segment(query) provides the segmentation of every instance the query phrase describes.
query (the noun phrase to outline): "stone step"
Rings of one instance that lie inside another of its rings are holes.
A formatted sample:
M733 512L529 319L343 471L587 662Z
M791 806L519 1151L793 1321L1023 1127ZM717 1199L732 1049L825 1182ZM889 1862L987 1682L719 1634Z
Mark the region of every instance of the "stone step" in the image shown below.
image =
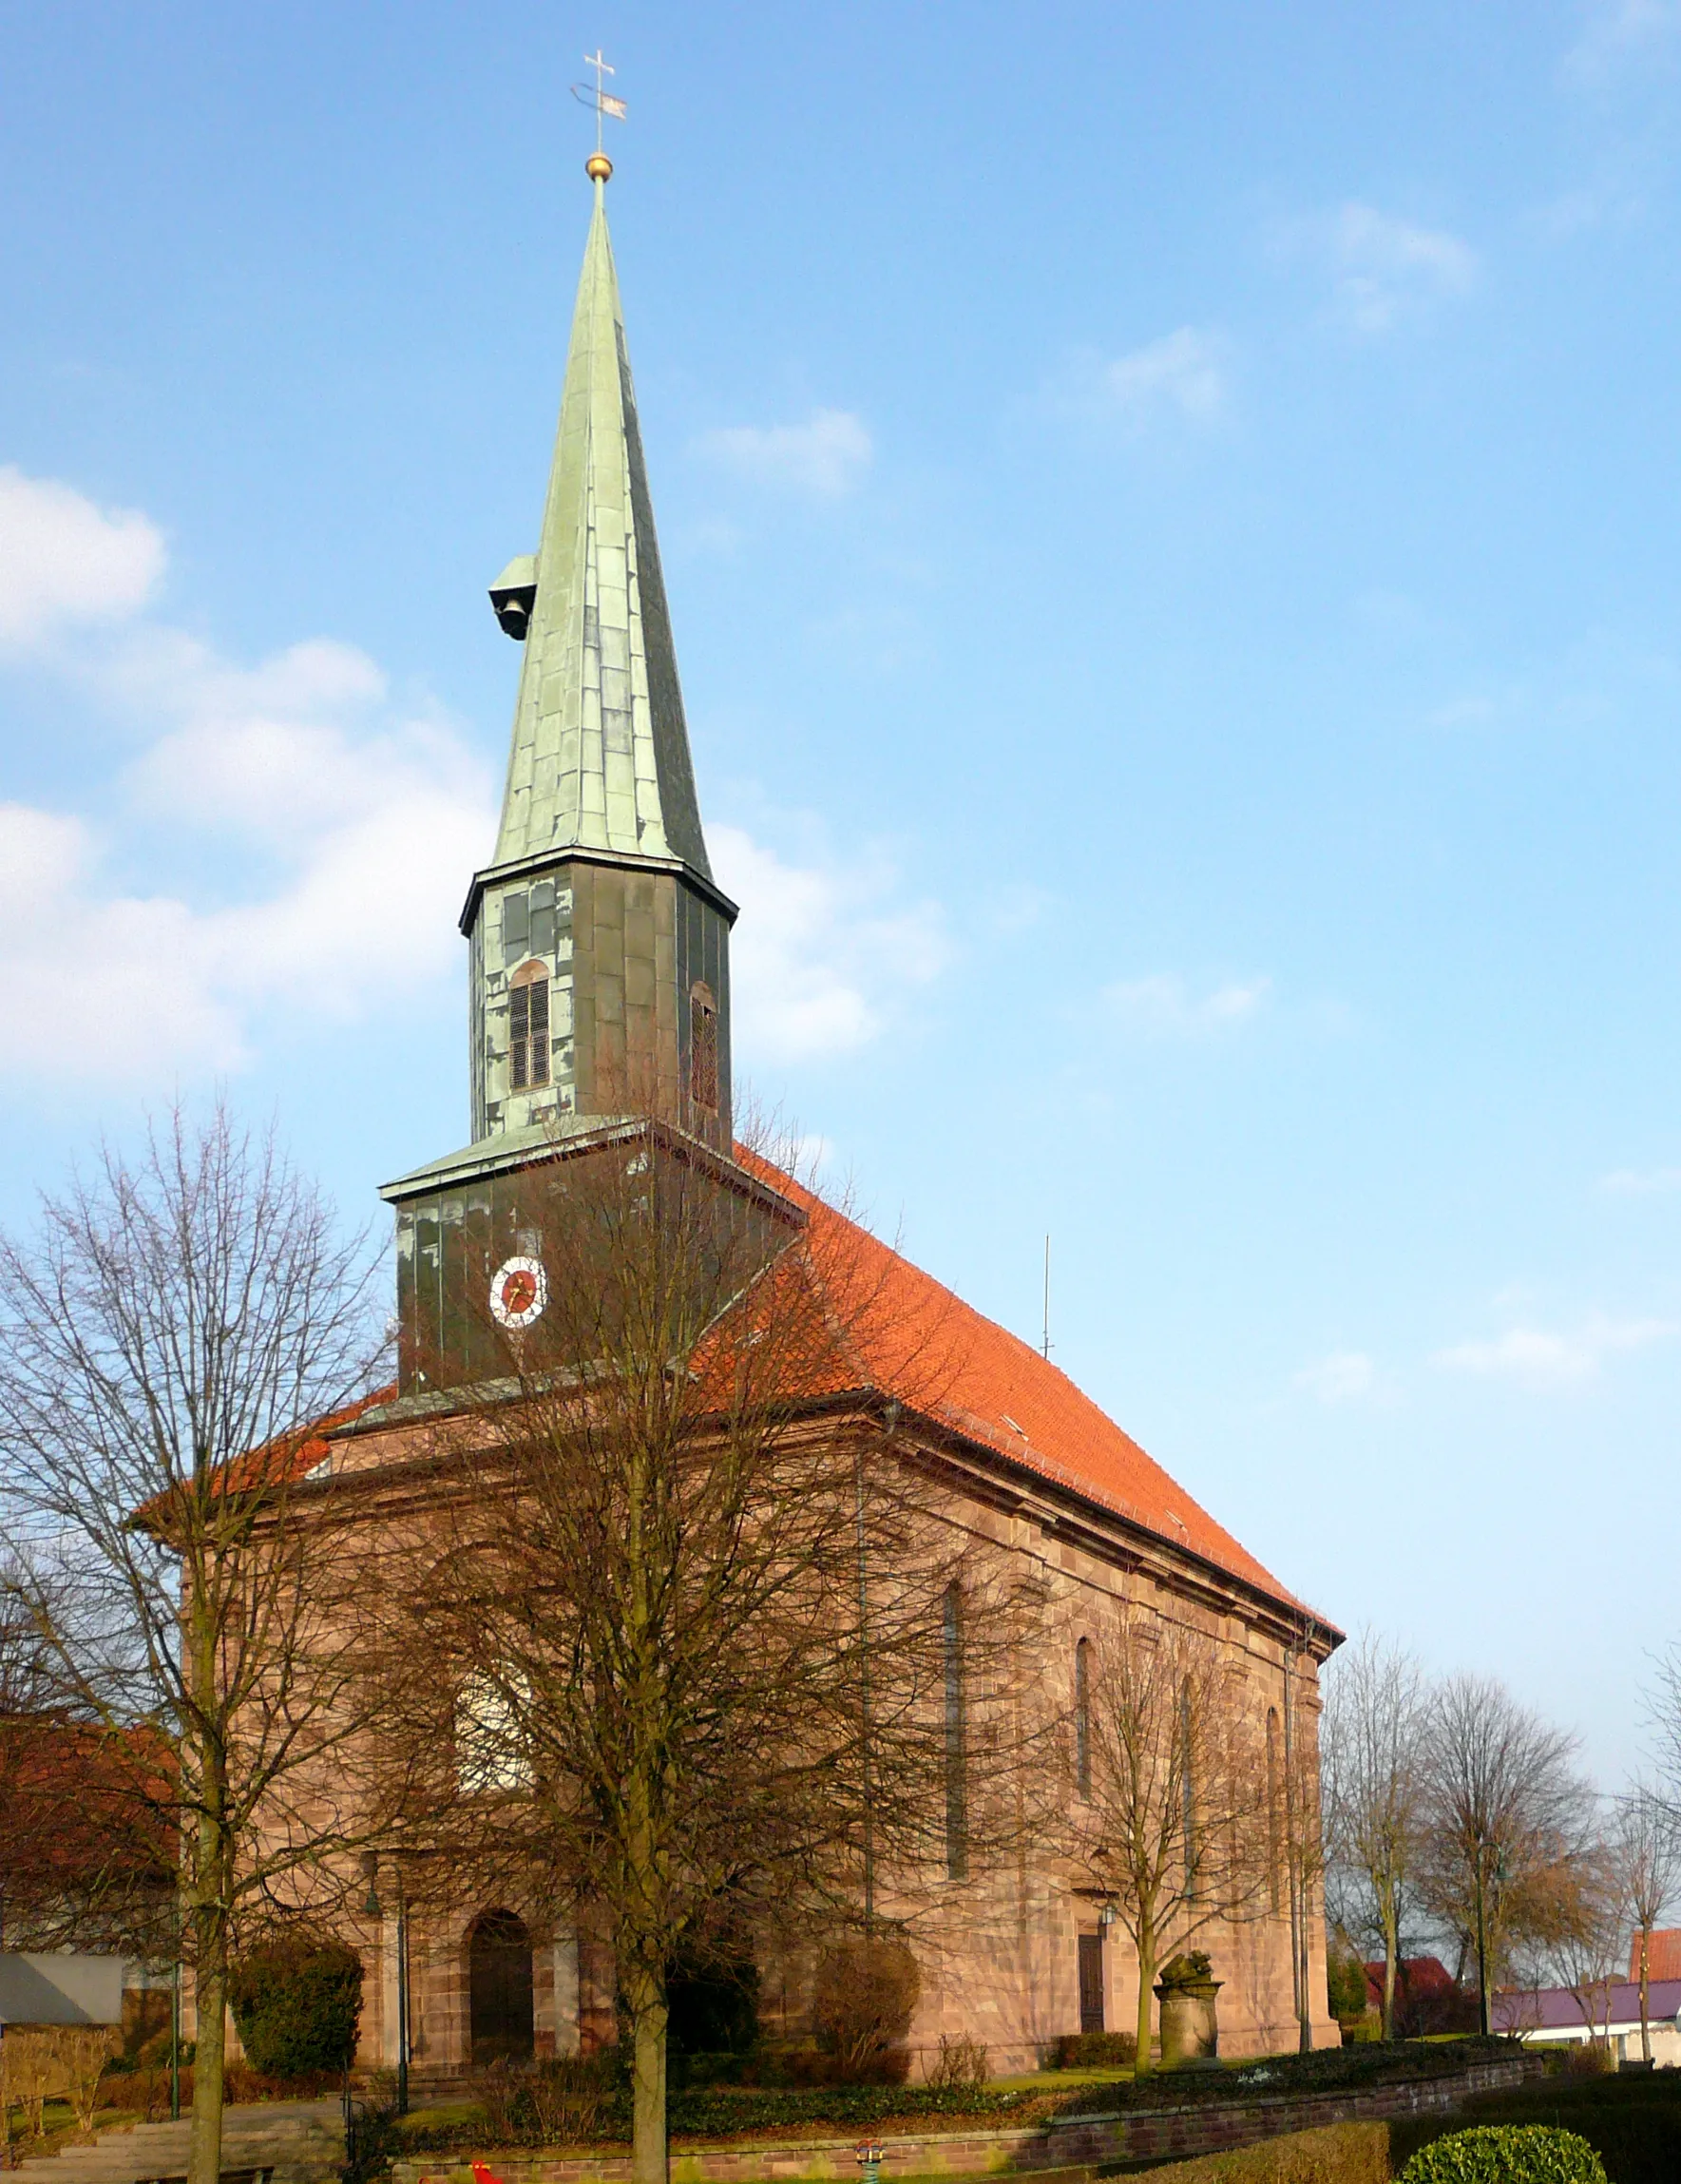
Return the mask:
M336 2098L316 2101L272 2103L229 2108L224 2114L221 2156L223 2175L258 2170L271 2173L275 2184L319 2184L335 2175L344 2158L342 2113ZM184 2175L190 2145L191 2122L186 2117L103 2134L91 2147L67 2147L58 2154L26 2159L13 2174L38 2184L142 2184L144 2179Z

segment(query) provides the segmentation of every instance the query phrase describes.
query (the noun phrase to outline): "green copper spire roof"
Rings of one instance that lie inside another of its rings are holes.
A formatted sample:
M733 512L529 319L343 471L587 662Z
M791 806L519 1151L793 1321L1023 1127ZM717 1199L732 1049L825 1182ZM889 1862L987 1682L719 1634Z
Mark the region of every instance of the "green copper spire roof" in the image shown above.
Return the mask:
M645 470L601 179L595 181L595 206L575 308L559 429L539 546L495 865L571 847L677 859L710 880Z

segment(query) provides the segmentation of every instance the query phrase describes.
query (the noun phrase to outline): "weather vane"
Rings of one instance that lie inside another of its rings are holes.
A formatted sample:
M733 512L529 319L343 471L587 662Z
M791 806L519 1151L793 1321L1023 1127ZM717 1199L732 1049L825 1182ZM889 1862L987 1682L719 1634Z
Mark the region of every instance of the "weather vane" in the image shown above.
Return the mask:
M573 94L581 103L595 109L597 121L597 139L595 152L586 163L586 171L593 179L604 182L612 173L611 163L604 153L602 142L602 118L609 115L623 122L627 117L626 102L604 90L603 77L616 73L611 65L607 64L599 48L594 54L584 56L585 65L595 70L595 85L576 84L571 86Z

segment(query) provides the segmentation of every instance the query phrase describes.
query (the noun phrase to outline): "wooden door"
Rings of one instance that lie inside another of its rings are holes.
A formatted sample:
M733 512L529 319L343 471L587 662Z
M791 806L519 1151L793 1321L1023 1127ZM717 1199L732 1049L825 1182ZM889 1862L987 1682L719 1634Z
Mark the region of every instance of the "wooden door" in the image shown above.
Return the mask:
M1103 1942L1099 1933L1079 1935L1079 2028L1082 2033L1104 2031Z

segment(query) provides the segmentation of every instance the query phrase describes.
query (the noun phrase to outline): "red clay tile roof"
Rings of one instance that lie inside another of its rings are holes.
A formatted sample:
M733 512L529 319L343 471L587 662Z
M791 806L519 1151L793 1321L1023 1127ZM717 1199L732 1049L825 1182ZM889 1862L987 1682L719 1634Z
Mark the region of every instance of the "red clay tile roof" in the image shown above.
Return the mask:
M850 1220L740 1146L735 1157L808 1212L811 1255L827 1281L871 1299L849 1329L863 1384L950 1426L953 1429L1213 1565L1296 1613L1310 1613L1057 1367Z
M1432 1955L1399 1960L1397 1967L1397 2001L1430 1998L1455 1992L1455 1983L1452 1975L1442 1962ZM1368 2001L1371 2007L1381 2009L1385 1968L1384 1960L1365 1964Z
M1681 1980L1681 1928L1654 1930L1650 1938L1648 1972L1649 1980ZM1637 1933L1632 1937L1629 1978L1633 1983L1639 1979L1639 1937Z

